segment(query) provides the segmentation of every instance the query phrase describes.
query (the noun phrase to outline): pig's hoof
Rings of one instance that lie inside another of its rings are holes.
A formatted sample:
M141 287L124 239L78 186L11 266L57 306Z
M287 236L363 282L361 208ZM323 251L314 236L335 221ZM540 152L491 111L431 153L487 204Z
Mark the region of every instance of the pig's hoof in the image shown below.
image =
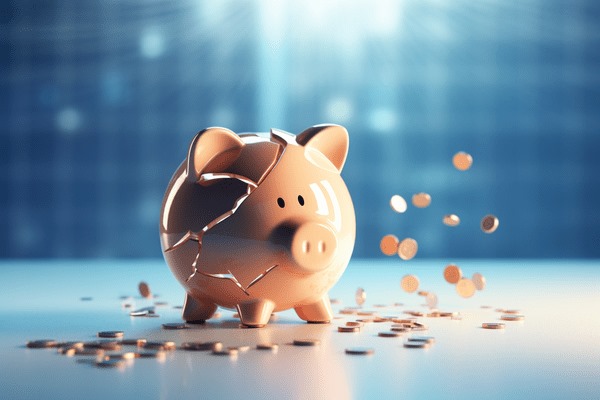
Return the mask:
M198 320L190 320L186 321L186 323L191 324L205 324L206 320L201 320L202 319Z

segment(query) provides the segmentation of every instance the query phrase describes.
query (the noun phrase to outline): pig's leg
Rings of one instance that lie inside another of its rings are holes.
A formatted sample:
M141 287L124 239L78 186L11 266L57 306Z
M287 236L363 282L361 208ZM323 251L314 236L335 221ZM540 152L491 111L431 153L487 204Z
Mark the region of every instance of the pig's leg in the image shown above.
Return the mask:
M314 303L297 307L295 307L295 311L300 318L310 323L329 323L333 316L330 301L327 294L318 301Z
M194 298L190 295L186 294L185 302L182 317L186 322L191 323L204 323L208 319L210 319L218 307L214 303L207 301L201 301Z
M241 304L236 305L242 324L249 327L262 327L267 324L272 313L275 305L272 301L263 299L256 299L240 303Z

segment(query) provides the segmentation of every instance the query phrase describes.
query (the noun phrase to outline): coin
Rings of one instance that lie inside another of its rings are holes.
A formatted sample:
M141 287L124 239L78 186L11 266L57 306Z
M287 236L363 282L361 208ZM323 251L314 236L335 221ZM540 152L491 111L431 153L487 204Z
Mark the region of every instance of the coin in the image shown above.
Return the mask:
M425 208L429 206L431 202L431 197L429 194L422 192L415 194L412 197L412 204L416 207L421 208Z
M186 329L190 328L184 323L164 323L163 325L162 323L162 328L164 329L171 330Z
M448 283L455 284L462 278L462 273L461 269L457 266L453 264L448 264L450 265L447 265L443 272L444 278Z
M320 344L320 340L316 339L297 339L293 340L293 345L298 346L316 346Z
M143 350L145 351L140 351L134 352L135 358L163 358L167 355L164 351L160 350Z
M102 331L97 333L97 336L101 338L118 338L123 337L123 331Z
M484 276L482 274L478 273L474 273L472 276L471 280L472 280L477 290L481 290L480 291L484 289L486 285L486 280Z
M362 306L366 300L367 295L364 289L359 287L356 292L355 295L355 300L357 304L357 305Z
M520 314L521 312L520 310L514 309L505 309L499 312L503 312L505 314Z
M359 321L348 321L347 323L346 321L346 326L351 327L359 327L359 328L363 326L363 323Z
M430 347L430 343L429 343L422 341L408 341L403 344L405 348L426 348Z
M31 348L50 348L57 347L58 343L56 340L48 339L43 339L41 340L37 340L29 341L26 343L26 347Z
M151 291L149 286L146 282L142 281L141 281L138 286L139 292L141 296L145 298L149 298L152 296Z
M418 289L419 285L419 280L416 276L412 275L406 275L402 278L401 283L401 287L404 291L408 293L412 293L416 291Z
M458 226L460 223L460 219L457 215L453 214L448 214L444 216L442 222L446 225L452 227Z
M476 288L472 280L465 278L461 278L456 285L456 290L459 295L464 298L468 298L474 295Z
M150 349L165 350L174 350L176 347L174 342L170 341L148 341L144 346L144 348Z
M261 344L257 344L256 348L259 350L266 350L277 351L279 346L277 344L271 343L259 343Z
M383 254L390 256L394 255L396 254L398 250L399 242L398 238L394 235L389 234L389 235L384 236L381 240L380 244L380 248Z
M228 356L237 356L239 352L237 349L231 348L226 348L218 350L213 350L212 353L213 355Z
M398 254L402 260L409 260L413 258L417 254L418 248L418 244L416 240L411 238L406 238L399 243L398 250Z
M407 209L407 204L405 200L402 196L398 195L393 195L390 200L390 205L392 209L393 210L398 213L404 213Z
M505 324L503 323L483 323L482 326L482 328L489 329L503 329L505 328Z
M250 348L250 346L248 345L240 345L236 346L228 346L227 349L232 350L236 350L239 352L247 352Z
M122 346L120 342L116 341L106 341L98 340L96 341L84 342L83 347L86 348L99 349L117 351L121 350Z
M63 354L69 356L75 355L80 356L99 356L104 354L106 350L99 348L73 348L74 351L69 350Z
M492 215L486 215L481 221L481 229L486 233L490 234L494 232L498 228L499 222L498 218L496 216Z
M379 332L378 335L380 337L397 337L401 336L401 332L395 331L381 331L383 332Z
M431 336L412 336L407 339L409 343L410 342L424 342L429 343L431 344L435 342L435 338Z
M423 324L418 322L414 322L414 324L412 328L413 331L424 331L428 330L428 328L427 326Z
M338 326L337 330L339 331L337 332L358 332L360 331L360 327L354 326Z
M101 368L116 368L125 366L125 360L117 359L111 359L107 360L97 361L94 365Z
M135 358L135 353L133 352L125 352L123 353L116 353L104 354L103 359L106 360L126 360Z
M428 306L428 307L432 309L437 307L438 302L438 298L436 294L431 292L427 294L426 298L426 302Z
M139 347L143 347L147 342L147 340L142 338L138 339L123 339L121 342L121 344L126 345L133 345Z
M396 332L406 332L410 331L411 328L404 326L393 325L390 329L391 331Z
M345 349L345 353L347 354L354 355L369 355L374 354L374 350L373 348L361 347L351 347Z
M357 311L357 315L362 316L374 316L378 313L375 311L365 310L363 311Z
M512 321L521 321L525 319L525 317L524 315L514 314L505 314L500 317L501 320Z
M222 349L222 343L217 341L213 341L209 342L185 342L181 344L180 348L184 350L193 351L211 351L216 349L218 350Z
M456 153L453 157L452 161L455 168L461 171L465 171L469 169L471 167L473 160L471 155L465 152L461 151Z

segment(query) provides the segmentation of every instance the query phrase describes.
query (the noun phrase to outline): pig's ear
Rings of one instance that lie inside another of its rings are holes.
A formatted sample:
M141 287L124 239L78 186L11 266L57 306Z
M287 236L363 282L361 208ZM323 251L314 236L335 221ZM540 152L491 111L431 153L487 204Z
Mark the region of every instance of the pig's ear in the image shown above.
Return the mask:
M317 125L307 129L296 136L296 142L301 145L317 149L331 161L337 170L341 172L347 157L349 142L349 136L347 130L342 126L330 124L325 124L321 125Z
M245 144L235 133L225 128L215 127L205 129L197 134L192 141L189 148L187 159L187 179L196 183L203 173L213 173L224 172L239 156Z

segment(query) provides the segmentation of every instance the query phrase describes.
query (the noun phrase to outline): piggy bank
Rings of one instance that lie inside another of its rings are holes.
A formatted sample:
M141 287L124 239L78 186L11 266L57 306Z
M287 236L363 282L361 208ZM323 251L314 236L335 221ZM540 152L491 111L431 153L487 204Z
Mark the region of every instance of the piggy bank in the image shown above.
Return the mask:
M191 142L187 157L172 177L163 200L160 223L161 244L166 263L186 291L182 318L191 323L202 323L213 315L218 306L238 311L243 326L262 327L268 322L272 312L293 308L301 319L313 323L328 323L333 316L327 292L339 279L349 262L355 241L355 215L350 195L340 174L347 156L349 141L347 129L336 125L317 125L297 135L274 129L268 135L246 134L237 135L226 128L208 128L198 133Z

